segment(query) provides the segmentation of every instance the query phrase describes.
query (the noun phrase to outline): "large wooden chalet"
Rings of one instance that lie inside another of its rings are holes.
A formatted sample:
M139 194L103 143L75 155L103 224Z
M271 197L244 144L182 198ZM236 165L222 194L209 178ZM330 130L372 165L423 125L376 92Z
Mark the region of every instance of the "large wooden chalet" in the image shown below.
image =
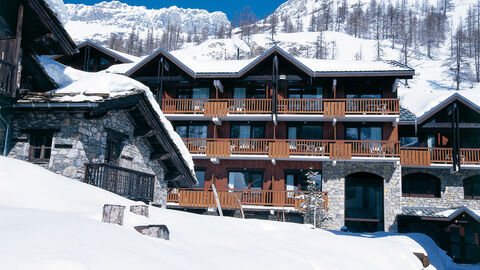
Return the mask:
M168 207L194 212L207 212L216 205L211 188L214 183L220 195L221 205L232 215L237 215L241 208L247 216L280 220L302 221L299 196L306 190L306 171L311 170L321 172L318 181L319 190L326 200L326 207L333 219L327 226L335 230L345 226L352 231L416 231L402 220L411 220L412 208L419 207L440 210L468 207L465 216L480 210L476 187L480 180L480 149L474 137L478 132L471 104L455 103L459 108L460 138L461 144L454 146L450 127L452 123L444 111L453 105L447 102L424 119L418 119L400 105L396 90L398 81L412 78L415 70L393 61L338 61L305 59L293 57L278 47L273 47L254 60L222 61L182 61L160 48L125 74L148 85L155 93L165 115L173 124L194 157L196 172L200 185L195 189L171 189L168 199ZM458 261L473 262L475 257L457 252L452 241L438 241ZM478 239L478 218L471 218L465 228L474 228L458 237ZM462 248L469 245L470 254L478 255L480 251L478 240L471 244L462 243ZM421 143L431 135L443 142L433 145ZM443 223L437 223L440 231L458 233ZM428 184L432 180L438 188L434 192ZM437 130L442 125L442 135L427 131ZM459 168L452 174L454 163Z
M164 121L149 98L146 92L135 89L125 95L112 97L107 94L98 94L96 99L79 100L64 94L59 94L49 91L57 88L61 84L50 76L39 57L41 55L73 55L79 51L45 0L29 0L25 1L0 1L0 130L1 148L3 155L35 163L57 173L95 185L129 198L165 206L168 182L177 187L191 187L197 183L193 170L189 164L188 157L182 153L182 145L176 144L169 129L169 123Z

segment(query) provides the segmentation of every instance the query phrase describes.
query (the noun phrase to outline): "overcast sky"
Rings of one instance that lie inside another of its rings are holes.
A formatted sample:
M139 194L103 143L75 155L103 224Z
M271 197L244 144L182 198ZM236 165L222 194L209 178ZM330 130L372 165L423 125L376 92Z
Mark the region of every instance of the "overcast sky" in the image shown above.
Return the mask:
M184 8L196 8L205 9L211 12L216 11L222 11L227 14L228 18L232 20L236 12L240 10L246 6L250 6L251 10L255 13L258 18L263 18L265 14L269 14L275 10L280 5L287 0L210 0L122 0L120 1L132 5L146 6L149 8L155 8L168 7L174 5ZM81 3L89 5L101 2L101 0L64 0L65 3Z

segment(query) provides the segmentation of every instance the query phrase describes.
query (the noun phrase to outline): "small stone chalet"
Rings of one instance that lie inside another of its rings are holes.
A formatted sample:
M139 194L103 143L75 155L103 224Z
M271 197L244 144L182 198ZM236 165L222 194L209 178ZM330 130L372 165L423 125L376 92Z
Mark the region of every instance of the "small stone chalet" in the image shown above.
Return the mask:
M44 55L71 55L79 51L54 13L54 5L44 0L2 2L0 12L0 128L1 151L3 155L31 162L62 175L95 185L134 200L149 202L161 206L166 206L167 182L178 187L192 187L197 183L191 158L185 146L161 112L149 89L140 83L121 75L89 73L60 65Z

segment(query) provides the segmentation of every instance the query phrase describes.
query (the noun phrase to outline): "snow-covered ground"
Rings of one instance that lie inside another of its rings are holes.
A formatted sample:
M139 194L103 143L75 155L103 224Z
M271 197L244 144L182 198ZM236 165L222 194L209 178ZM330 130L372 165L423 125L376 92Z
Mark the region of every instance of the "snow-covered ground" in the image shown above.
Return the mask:
M0 269L40 270L133 269L335 269L422 269L422 265L412 252L427 253L432 263L427 269L475 269L475 266L457 266L426 236L418 234L398 235L385 233L369 234L352 234L314 229L307 225L255 220L246 220L224 217L205 216L151 207L149 219L126 211L124 226L101 223L101 212L104 204L120 204L128 207L137 203L92 186L57 175L38 166L22 161L0 157ZM150 238L135 231L133 225L164 224L168 226L171 236L171 241Z

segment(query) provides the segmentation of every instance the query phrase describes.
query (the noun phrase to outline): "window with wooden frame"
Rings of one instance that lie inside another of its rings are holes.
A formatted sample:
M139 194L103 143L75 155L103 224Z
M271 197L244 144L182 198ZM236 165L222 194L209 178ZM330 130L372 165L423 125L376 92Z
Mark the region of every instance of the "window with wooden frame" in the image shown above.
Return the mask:
M105 154L105 163L107 163L113 165L118 165L119 158L121 154L123 147L123 143L128 137L127 135L108 128L107 129L106 151Z
M480 200L480 175L476 175L471 177L467 178L463 181L464 187L464 198L467 199L473 199Z
M54 130L33 130L29 132L30 134L30 144L28 160L35 163L41 163L48 162L51 156L52 143Z
M402 193L404 197L426 197L439 198L441 195L441 180L435 176L425 173L414 173L406 175L402 178Z

